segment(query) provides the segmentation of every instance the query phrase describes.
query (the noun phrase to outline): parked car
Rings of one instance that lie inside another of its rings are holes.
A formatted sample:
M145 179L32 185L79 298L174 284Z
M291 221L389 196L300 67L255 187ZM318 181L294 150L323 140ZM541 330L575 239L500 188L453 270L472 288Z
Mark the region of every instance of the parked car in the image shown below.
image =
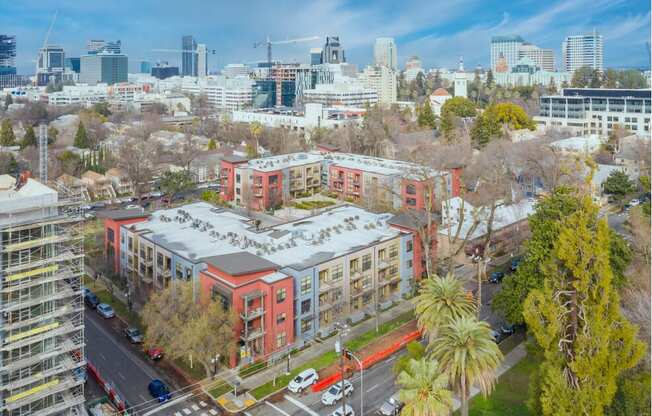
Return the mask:
M126 206L125 209L141 209L142 207L140 205L134 204L130 204Z
M85 294L84 299L86 305L92 309L95 309L100 303L99 299L94 293L89 290L88 293Z
M353 386L348 380L344 380L344 388L342 392L342 381L338 382L333 385L325 392L323 394L321 398L321 402L325 405L332 405L343 398L343 395L350 396L353 392Z
M151 192L150 195L151 197L156 198L160 198L162 196L162 192L155 191L157 192Z
M491 332L492 337L494 340L496 344L500 344L507 336L499 330L498 331L494 330L493 330Z
M504 272L495 272L491 273L489 280L490 283L494 283L495 284L499 283L503 280L504 276Z
M143 336L141 332L138 328L133 327L129 327L124 330L125 335L129 341L133 344L139 344L143 342Z
M376 413L383 416L398 416L404 406L404 404L395 398L391 397L385 401L381 406Z
M516 271L521 260L520 258L514 258L511 260L510 269L513 273L514 272Z
M632 199L629 204L634 207L639 205L640 204L640 200L638 199Z
M162 359L164 354L163 350L159 348L153 347L154 348L150 348L145 351L149 358L154 361Z
M81 288L82 290L82 294L84 298L90 293L92 292L86 287L82 285Z
M355 416L355 413L353 409L350 405L347 405L343 406L338 406L336 410L332 413L331 412L331 416Z
M106 319L113 318L115 315L113 308L109 305L104 303L101 303L97 305L96 309L99 315Z
M315 369L310 368L303 371L297 375L294 379L289 382L288 386L288 390L294 393L300 393L313 384L317 382L319 377Z
M500 332L506 336L508 336L514 334L516 330L516 325L507 323L505 323L501 326L500 331Z
M172 395L169 390L165 383L158 379L154 379L149 383L148 388L150 394L160 402L164 402L171 399Z

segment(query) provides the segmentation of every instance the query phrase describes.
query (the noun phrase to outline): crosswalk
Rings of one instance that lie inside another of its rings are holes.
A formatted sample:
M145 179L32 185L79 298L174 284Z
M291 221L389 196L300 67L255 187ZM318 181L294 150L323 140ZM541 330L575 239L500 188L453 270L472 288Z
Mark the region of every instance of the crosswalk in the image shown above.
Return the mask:
M209 406L205 401L200 401L197 403L188 403L188 402L180 404L177 408L168 415L170 416L217 416L221 414L218 410Z

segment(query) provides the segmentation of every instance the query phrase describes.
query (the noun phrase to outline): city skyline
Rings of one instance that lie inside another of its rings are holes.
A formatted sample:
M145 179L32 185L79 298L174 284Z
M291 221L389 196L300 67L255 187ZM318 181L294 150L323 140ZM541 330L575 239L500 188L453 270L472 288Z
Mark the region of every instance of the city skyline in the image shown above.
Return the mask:
M396 11L392 2L337 1L302 4L291 1L272 6L262 3L255 7L220 3L208 5L192 0L178 7L173 2L139 2L135 4L121 0L110 10L97 1L82 4L68 0L55 2L29 1L3 4L0 22L4 32L17 35L17 72L25 74L32 73L36 56L56 8L59 12L49 42L64 47L67 56L79 56L85 52L86 44L91 39L122 39L124 52L133 63L143 60L154 62L161 60L176 64L180 57L173 54L152 52L158 48L177 48L182 35L191 34L217 53L209 58L208 66L211 71L229 63L250 62L264 60L264 51L252 48L253 42L262 40L269 34L273 40L305 36L320 36L320 41L281 46L274 52L275 58L290 61L309 62L309 49L322 46L326 36L339 36L349 62L357 64L361 68L373 61L373 45L376 37L394 37L397 45L399 67L409 56L418 55L426 67L455 67L459 55L463 55L469 68L479 65L489 68L489 49L491 37L496 35L517 34L543 48L553 48L557 62L561 62L561 43L566 36L587 33L595 29L604 36L605 67L645 67L649 65L645 42L650 39L650 18L649 3L641 1L592 1L554 2L541 5L527 0L489 7L477 0L459 0L443 3L405 5ZM234 19L239 15L248 15L248 20ZM287 25L288 19L292 20L292 28Z

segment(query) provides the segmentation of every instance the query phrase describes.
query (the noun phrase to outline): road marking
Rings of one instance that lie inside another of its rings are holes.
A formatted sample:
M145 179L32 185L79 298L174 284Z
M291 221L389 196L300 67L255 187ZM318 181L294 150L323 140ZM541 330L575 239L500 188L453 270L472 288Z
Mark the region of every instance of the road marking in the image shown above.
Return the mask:
M199 410L199 406L195 404L194 404L191 406L194 411L198 411Z
M98 353L103 360L106 361L106 357L100 352Z
M124 380L126 380L126 378L124 376L121 372L116 373L118 374L118 376Z
M366 393L368 393L372 391L378 387L379 387L379 384L377 384L375 385L370 388L366 390Z
M180 412L175 412L174 416L182 416Z
M200 401L199 403L201 407L206 407L207 405L208 404L203 401Z
M266 404L274 409L285 416L290 416L290 414L289 414L278 407L267 401L265 401L265 405Z
M190 397L192 396L192 392L187 394L183 395L176 398L170 401L168 401L161 405L143 414L142 416L148 416L153 414L159 411L170 407L173 406L178 403L186 400ZM181 416L180 412L176 412L174 416Z
M207 416L209 415L205 412L202 412L200 416Z
M148 401L148 399L144 396L141 394L139 394L139 397L144 401Z
M303 410L307 413L312 416L319 416L319 414L314 411L307 406L303 403L299 401L288 395L285 395L284 398L292 403L296 406Z
M182 411L186 414L187 415L188 415L192 413L190 409L186 408L182 409Z
M209 413L214 416L218 414L218 413L215 409L211 409L210 408Z

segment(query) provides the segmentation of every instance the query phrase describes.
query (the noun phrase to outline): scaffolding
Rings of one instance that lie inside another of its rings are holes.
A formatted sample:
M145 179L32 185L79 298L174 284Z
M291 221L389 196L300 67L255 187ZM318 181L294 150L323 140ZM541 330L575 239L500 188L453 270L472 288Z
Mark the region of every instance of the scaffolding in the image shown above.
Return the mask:
M0 409L2 416L17 416L84 415L84 389L86 360L84 334L82 279L84 272L83 223L80 210L82 198L60 183L55 183L42 195L34 191L23 197L17 191L13 197L0 200Z

